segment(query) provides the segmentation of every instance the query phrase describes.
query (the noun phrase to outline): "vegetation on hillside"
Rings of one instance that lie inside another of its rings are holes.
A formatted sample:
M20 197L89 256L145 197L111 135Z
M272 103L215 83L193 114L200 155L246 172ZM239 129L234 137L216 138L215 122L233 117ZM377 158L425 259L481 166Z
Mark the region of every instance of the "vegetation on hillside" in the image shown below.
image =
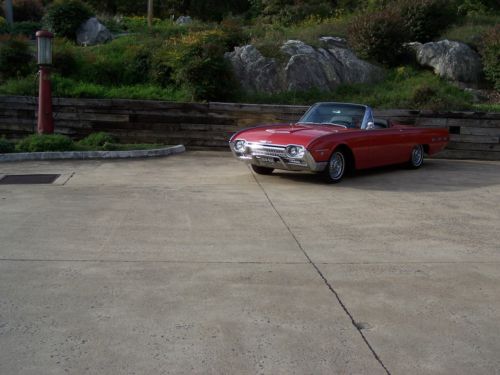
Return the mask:
M368 103L376 107L394 107L444 109L500 109L500 104L475 105L469 93L406 61L403 43L417 40L423 42L444 38L466 42L482 55L485 68L485 88L498 91L500 87L499 37L500 5L496 0L235 0L155 0L155 16L152 27L148 27L145 16L146 1L119 0L13 0L15 22L13 28L0 16L0 69L0 94L35 95L37 90L36 71L32 41L33 33L43 25L55 32L53 88L54 96L101 98L157 99L179 101L196 100L252 101L276 103L308 103L320 100L342 100ZM240 90L224 54L240 44L252 43L266 56L280 59L279 46L288 39L297 39L316 46L321 35L346 37L359 56L387 69L386 81L377 84L340 87L333 92L292 92L273 95L245 93ZM81 48L74 43L76 29L81 21L95 14L115 34L126 34L107 44ZM181 15L190 15L195 21L187 25L179 25L173 20Z
M164 145L158 144L120 144L116 138L109 134L104 132L92 133L86 137L76 142L68 136L60 134L32 134L16 142L0 136L0 153L29 152L51 152L74 151L115 151L146 150L164 147Z

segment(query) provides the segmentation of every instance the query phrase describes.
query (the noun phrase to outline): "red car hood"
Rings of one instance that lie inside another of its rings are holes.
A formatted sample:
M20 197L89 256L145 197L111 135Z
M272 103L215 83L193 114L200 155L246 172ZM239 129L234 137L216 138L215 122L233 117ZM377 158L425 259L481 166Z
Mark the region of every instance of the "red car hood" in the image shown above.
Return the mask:
M272 125L259 127L241 131L233 136L231 140L240 139L244 139L248 142L254 142L279 145L284 145L293 144L306 146L313 140L321 136L336 133L352 132L355 129L348 129L331 125L321 125L317 124L299 125L279 124L281 125Z

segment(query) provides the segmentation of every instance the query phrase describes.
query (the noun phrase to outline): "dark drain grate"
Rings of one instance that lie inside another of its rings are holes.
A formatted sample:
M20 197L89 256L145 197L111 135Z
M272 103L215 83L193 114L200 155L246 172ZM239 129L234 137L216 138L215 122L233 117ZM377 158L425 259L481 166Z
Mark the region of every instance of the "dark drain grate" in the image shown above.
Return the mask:
M0 185L11 184L50 184L54 182L61 175L57 174L30 174L28 175L6 175L0 179Z

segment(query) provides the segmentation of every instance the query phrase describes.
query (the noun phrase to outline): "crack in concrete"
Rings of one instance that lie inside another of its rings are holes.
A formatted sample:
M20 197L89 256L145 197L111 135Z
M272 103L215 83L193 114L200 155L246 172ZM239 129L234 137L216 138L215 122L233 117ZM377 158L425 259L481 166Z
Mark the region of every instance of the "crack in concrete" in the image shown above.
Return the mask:
M264 194L267 200L286 228L308 261L309 264L313 267L335 298L351 321L352 326L356 329L372 354L388 375L392 375L391 374L362 331L362 329L358 322L355 321L353 315L347 308L347 307L340 297L340 296L323 274L317 265L312 260L306 251L302 246L300 242L276 207L260 182L255 175L253 171L251 171L254 179Z

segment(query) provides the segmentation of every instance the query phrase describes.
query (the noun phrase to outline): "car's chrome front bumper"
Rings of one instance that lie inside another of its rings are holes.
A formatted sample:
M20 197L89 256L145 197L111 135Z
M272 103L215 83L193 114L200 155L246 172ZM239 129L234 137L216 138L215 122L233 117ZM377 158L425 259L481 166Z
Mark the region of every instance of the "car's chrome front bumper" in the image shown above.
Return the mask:
M285 146L275 145L270 145L255 143L247 143L243 151L235 151L233 142L230 142L230 147L234 156L245 163L268 168L296 171L302 171L321 172L326 168L327 162L316 162L310 153L306 150L303 157L299 158L292 158L286 155L285 150Z

